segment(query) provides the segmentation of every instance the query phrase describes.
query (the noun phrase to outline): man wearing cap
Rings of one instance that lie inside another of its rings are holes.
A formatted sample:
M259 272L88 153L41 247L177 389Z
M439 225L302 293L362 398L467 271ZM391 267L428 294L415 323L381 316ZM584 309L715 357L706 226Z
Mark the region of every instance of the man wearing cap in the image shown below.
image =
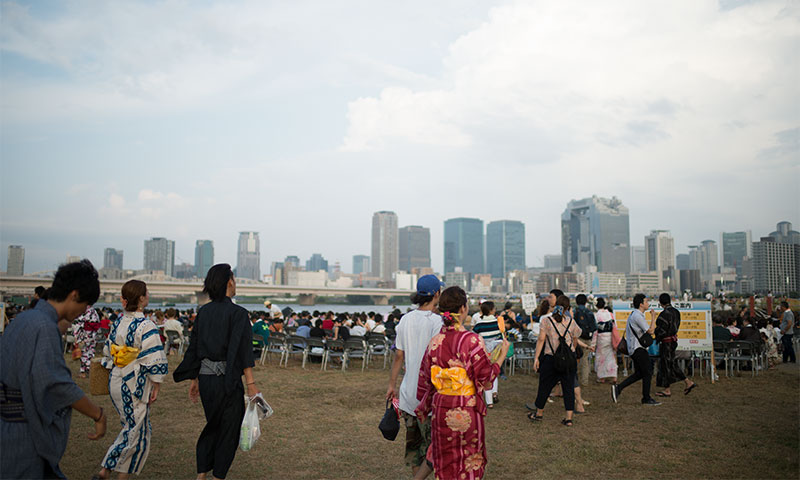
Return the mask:
M282 311L276 306L272 304L271 300L265 300L264 305L271 318L273 319L281 318L283 315Z
M443 325L441 317L433 311L438 304L441 290L444 285L435 275L424 275L418 279L416 292L412 297L412 302L419 307L403 315L396 329L396 352L391 371L391 375L386 397L390 399L399 397L399 404L406 427L406 445L405 454L406 464L411 467L415 478L425 478L432 470L425 460L428 447L430 443L430 420L419 421L414 412L419 403L416 397L420 365L429 343L434 336L440 332ZM399 392L396 387L398 375L404 365L405 371Z

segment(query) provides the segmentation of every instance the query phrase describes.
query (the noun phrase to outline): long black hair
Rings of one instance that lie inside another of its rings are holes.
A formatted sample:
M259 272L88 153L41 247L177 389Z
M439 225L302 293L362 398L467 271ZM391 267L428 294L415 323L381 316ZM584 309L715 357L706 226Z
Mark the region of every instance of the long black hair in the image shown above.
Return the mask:
M213 301L218 301L224 299L227 295L227 285L229 280L234 276L230 264L224 263L215 265L210 268L204 281L204 285L203 292L209 295L210 299Z

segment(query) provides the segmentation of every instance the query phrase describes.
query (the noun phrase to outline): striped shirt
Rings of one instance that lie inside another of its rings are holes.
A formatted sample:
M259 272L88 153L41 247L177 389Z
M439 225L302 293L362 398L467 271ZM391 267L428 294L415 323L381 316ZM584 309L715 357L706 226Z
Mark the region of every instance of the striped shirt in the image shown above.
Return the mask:
M479 318L473 327L473 332L481 336L488 349L489 345L497 341L502 340L502 335L497 318L492 315L488 315Z

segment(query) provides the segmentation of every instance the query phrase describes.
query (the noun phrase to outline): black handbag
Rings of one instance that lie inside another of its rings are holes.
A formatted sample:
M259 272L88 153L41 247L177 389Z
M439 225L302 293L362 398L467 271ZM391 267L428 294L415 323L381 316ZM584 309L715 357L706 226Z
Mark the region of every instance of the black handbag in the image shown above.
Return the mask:
M400 415L399 410L390 400L387 400L385 413L379 424L379 429L386 440L394 441L399 432L400 426L399 419Z

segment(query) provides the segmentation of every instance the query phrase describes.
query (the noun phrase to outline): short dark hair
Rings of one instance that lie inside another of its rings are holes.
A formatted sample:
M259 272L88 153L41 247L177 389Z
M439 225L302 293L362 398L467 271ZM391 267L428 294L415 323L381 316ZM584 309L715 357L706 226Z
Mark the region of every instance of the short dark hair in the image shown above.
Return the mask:
M659 303L662 305L667 305L671 303L671 296L667 293L661 293L659 297Z
M224 263L215 265L210 268L204 281L204 285L203 292L209 295L209 296L212 301L218 301L227 297L227 285L229 280L234 276L230 264Z
M564 293L562 290L558 289L554 289L549 292L549 293L555 295L557 299L560 296L564 295Z
M636 293L633 298L633 302L634 308L638 309L647 297L645 294L641 293Z
M486 301L482 303L481 302L480 309L482 316L485 316L490 314L493 309L495 309L495 305L494 302L490 301Z
M45 287L40 285L41 286L37 286L34 290L34 292L40 299L43 296L46 290Z
M322 326L323 322L321 319L317 319L315 322L315 326L316 328L320 328Z
M606 304L605 299L601 297L596 300L596 306L598 309L602 309L605 308Z
M416 292L411 295L411 302L416 305L422 306L430 302L434 299L434 295L426 295Z
M579 305L586 305L587 301L587 296L584 294L578 294L576 297L576 304Z
M460 286L453 286L445 289L441 294L439 302L439 310L443 313L458 313L461 308L467 304L467 294ZM448 316L449 318L443 316L443 322L446 326L450 326L454 324L456 320L454 316Z
M84 259L79 262L64 264L59 267L55 275L52 286L47 292L46 298L59 302L64 301L72 291L77 290L79 302L85 302L91 305L97 302L100 294L100 289L97 271L88 259Z
M504 306L504 310L509 310L511 309L513 305L512 302L506 302Z
M788 309L789 309L789 305L787 301L782 301L780 304L783 308Z

